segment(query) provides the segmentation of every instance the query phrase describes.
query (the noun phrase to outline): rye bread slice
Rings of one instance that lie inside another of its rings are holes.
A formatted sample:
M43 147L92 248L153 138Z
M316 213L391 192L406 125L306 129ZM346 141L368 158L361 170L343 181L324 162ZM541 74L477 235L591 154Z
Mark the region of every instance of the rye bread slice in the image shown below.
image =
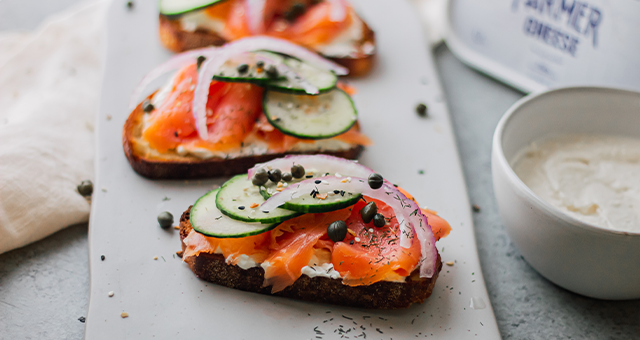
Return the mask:
M181 52L193 49L209 46L220 46L227 42L226 40L214 32L203 29L197 29L193 32L185 31L181 26L178 20L173 20L163 14L159 14L159 36L161 41L166 48L174 52ZM323 56L349 69L349 77L359 77L368 74L374 65L375 52L370 54L364 54L353 57L341 57ZM361 46L367 43L375 45L375 36L374 32L367 24L363 22L363 37L360 42Z
M152 179L183 179L206 178L228 176L245 172L256 164L265 162L291 154L326 154L349 159L356 159L365 147L359 145L353 145L349 148L339 150L321 149L305 152L293 152L279 153L271 152L233 158L227 158L215 157L204 159L188 155L182 156L174 152L161 154L149 147L141 138L144 113L141 102L130 114L123 128L123 148L126 156L133 169L142 176Z
M227 287L255 293L285 297L312 302L316 302L371 309L395 309L406 308L415 303L421 303L430 296L442 266L440 255L438 253L436 274L430 279L420 279L417 269L403 283L393 282L378 282L371 285L353 287L342 284L341 280L321 277L311 278L303 274L294 284L275 294L271 294L271 287L263 287L264 271L261 267L256 267L246 270L234 265L228 265L222 255L202 253L197 256L192 256L184 260L197 277L203 280ZM192 229L190 222L190 214L191 206L182 215L180 221L180 238L183 251L187 248L183 241Z

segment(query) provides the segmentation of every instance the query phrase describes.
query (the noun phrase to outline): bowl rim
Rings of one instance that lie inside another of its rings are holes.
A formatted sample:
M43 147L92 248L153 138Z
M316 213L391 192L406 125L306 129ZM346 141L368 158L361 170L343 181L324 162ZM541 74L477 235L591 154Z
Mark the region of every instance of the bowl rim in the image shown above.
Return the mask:
M519 177L515 172L507 160L502 147L502 141L506 126L523 106L546 96L551 93L586 91L626 93L640 96L640 92L623 89L607 87L589 86L572 86L552 89L527 95L514 103L506 112L500 120L495 130L492 143L493 153L498 163L505 171L507 179L515 189L525 196L529 201L546 214L574 226L590 231L612 235L617 235L629 237L640 238L640 231L636 232L630 231L622 231L603 227L590 223L582 221L565 213L558 208L545 201L533 192Z

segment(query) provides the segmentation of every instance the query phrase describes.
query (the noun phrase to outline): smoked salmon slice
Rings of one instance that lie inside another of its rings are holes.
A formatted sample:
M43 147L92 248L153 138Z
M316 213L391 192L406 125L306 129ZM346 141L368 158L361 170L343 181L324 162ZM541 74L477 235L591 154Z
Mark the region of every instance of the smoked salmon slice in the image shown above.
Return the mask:
M307 266L320 248L330 252L332 265L341 276L344 284L350 286L369 285L380 281L403 282L418 266L421 254L419 242L413 242L409 248L402 248L399 244L399 227L397 219L393 215L393 209L384 203L364 196L364 200L358 202L353 206L328 213L307 214L285 221L271 231L258 235L241 238L222 238L206 237L192 230L185 240L187 247L184 256L196 256L200 253L222 253L230 264L236 264L240 255L248 255L257 263L261 263L265 271L263 287L272 286L272 293L280 291L293 284L302 274L303 267ZM381 228L374 227L372 222L365 224L360 215L360 210L367 204L363 201L375 201L379 212L387 218L387 224ZM349 231L344 241L335 243L327 238L327 228L331 223L343 219L347 224ZM450 230L448 223L431 212L429 223L439 224L438 230Z

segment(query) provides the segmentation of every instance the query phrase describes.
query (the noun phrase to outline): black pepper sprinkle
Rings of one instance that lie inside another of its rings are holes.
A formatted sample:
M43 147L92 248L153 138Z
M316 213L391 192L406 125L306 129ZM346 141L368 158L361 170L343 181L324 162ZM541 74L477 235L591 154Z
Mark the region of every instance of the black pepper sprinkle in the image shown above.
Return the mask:
M197 60L197 69L199 69L202 64L206 59L206 57L204 56L198 56L196 62Z
M472 208L474 212L480 212L481 209L480 208L478 205L474 204L473 206L472 204Z
M333 193L335 194L339 194L340 192L340 190L334 190Z
M318 184L319 184L323 181L320 180L317 180L313 183Z
M243 74L247 72L249 68L249 65L247 64L242 64L237 67L237 69L238 73Z
M239 206L238 209L243 210L246 208L243 206Z
M84 316L82 316L78 318L78 321L82 322L80 323L85 323L86 319Z
M174 131L174 136L177 137L179 137L177 130L175 133Z
M277 78L279 74L277 68L273 65L271 65L266 71L267 76L272 79L273 79Z
M100 259L101 257L101 261L104 261L106 257L104 256L106 255L101 255Z
M427 115L427 109L428 109L426 105L422 103L419 103L416 108L416 113L417 111L418 115L422 117L426 117Z
M308 178L312 178L314 176L312 175L308 175L304 177Z
M143 103L143 111L146 113L148 113L154 110L154 105L150 103L150 101L149 100L145 100Z

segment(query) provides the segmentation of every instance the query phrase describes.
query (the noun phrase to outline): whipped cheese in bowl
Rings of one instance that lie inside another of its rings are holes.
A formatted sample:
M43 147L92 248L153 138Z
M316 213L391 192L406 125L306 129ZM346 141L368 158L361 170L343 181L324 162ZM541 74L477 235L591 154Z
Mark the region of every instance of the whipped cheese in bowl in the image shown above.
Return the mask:
M640 232L640 139L607 135L563 135L535 142L524 148L510 162L517 176L537 195L543 200L571 216L585 222L605 228L630 232Z

